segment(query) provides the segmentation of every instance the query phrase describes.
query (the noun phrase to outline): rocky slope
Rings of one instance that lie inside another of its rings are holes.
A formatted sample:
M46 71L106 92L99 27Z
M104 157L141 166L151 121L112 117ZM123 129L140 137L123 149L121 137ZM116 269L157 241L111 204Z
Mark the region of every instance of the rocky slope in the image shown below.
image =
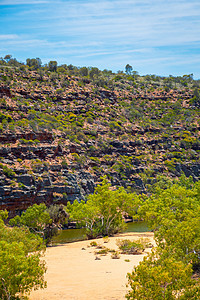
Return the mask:
M182 172L198 181L200 174L200 144L199 135L200 131L199 108L199 82L189 77L162 78L153 76L144 76L120 74L104 71L94 78L79 75L78 69L73 73L67 68L58 68L57 72L51 72L44 68L34 71L26 66L22 65L17 68L4 66L0 68L0 178L0 209L8 209L11 216L25 209L34 203L66 203L75 199L83 199L92 192L102 176L106 175L113 185L120 185L138 192L147 192L149 185L155 182L159 176L174 177L180 176Z

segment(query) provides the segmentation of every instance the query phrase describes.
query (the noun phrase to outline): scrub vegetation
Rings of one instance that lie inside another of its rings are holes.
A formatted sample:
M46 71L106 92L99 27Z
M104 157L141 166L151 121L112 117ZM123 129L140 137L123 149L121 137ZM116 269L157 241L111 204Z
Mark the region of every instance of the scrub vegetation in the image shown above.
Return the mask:
M78 67L71 65L59 65L54 60L43 66L40 58L28 58L25 64L19 62L9 54L0 59L0 185L0 292L0 298L5 299L23 298L34 288L46 288L44 277L46 267L42 257L45 246L68 219L81 227L86 227L88 238L107 237L123 230L125 225L124 219L130 217L147 221L155 236L156 246L128 276L129 291L125 297L132 300L171 300L200 299L200 186L199 182L200 170L200 120L199 116L200 100L200 80L194 80L192 74L163 77L152 75L140 76L129 63L125 67L125 71L100 70L95 67ZM144 246L140 241L134 243L127 240L119 243L120 251L131 254L142 253ZM112 253L113 258L119 258L119 252ZM104 254L109 251L105 246L100 252Z

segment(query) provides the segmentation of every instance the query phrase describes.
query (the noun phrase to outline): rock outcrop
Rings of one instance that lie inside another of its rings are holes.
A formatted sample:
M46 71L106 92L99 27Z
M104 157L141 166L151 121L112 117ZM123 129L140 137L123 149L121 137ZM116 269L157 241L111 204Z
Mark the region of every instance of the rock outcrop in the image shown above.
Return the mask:
M64 66L56 74L44 69L32 71L25 65L18 68L1 68L0 87L0 209L8 209L11 217L33 204L44 202L48 205L55 203L67 204L68 201L86 199L88 194L93 193L95 186L101 181L101 177L106 175L113 186L123 186L139 193L144 193L148 192L148 186L156 182L158 175L174 178L179 177L183 172L187 177L192 176L195 181L200 179L200 134L199 111L195 101L193 85L198 84L190 78L174 78L174 84L166 78L151 76L130 76L101 71L99 76L90 79L84 76L78 77Z

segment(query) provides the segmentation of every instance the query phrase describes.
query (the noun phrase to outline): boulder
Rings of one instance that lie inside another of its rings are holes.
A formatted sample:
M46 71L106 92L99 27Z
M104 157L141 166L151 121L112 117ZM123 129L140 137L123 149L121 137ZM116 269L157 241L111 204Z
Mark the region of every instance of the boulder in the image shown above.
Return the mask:
M18 175L17 178L17 182L23 183L23 184L27 186L32 186L30 185L34 184L34 180L32 176L28 174L21 174L23 175Z

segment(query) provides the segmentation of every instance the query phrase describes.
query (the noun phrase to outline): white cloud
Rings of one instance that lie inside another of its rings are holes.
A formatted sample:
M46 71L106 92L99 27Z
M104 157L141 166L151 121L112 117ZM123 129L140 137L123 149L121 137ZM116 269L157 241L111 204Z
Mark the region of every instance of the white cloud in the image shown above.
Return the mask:
M43 60L47 59L47 55L59 61L82 65L102 65L106 68L121 69L120 65L132 61L137 66L156 68L162 67L188 65L198 66L199 62L198 55L200 51L200 0L194 0L113 0L54 0L0 0L0 5L29 4L45 4L36 6L35 5L16 9L12 8L13 13L5 15L9 30L0 15L5 34L0 35L0 40L4 41L1 46L1 50L11 53L13 48L17 53L32 57L40 56Z
M1 35L0 33L0 40L13 40L17 38L19 37L15 34L9 34Z
M119 44L134 45L141 47L146 46L165 46L200 41L200 21L198 17L200 13L200 3L196 1L168 1L156 0L152 2L146 1L121 1L115 0L113 1L103 1L99 2L95 1L83 1L79 2L75 1L64 1L55 7L53 11L51 6L46 12L42 10L38 20L42 19L42 24L38 21L38 25L34 23L33 29L40 31L47 35L54 35L61 39L66 39L81 40L105 44L109 42L115 45ZM36 19L39 17L35 14Z
M25 5L29 4L27 5L38 4L49 3L49 0L1 0L0 3L0 5L20 5L27 4Z

